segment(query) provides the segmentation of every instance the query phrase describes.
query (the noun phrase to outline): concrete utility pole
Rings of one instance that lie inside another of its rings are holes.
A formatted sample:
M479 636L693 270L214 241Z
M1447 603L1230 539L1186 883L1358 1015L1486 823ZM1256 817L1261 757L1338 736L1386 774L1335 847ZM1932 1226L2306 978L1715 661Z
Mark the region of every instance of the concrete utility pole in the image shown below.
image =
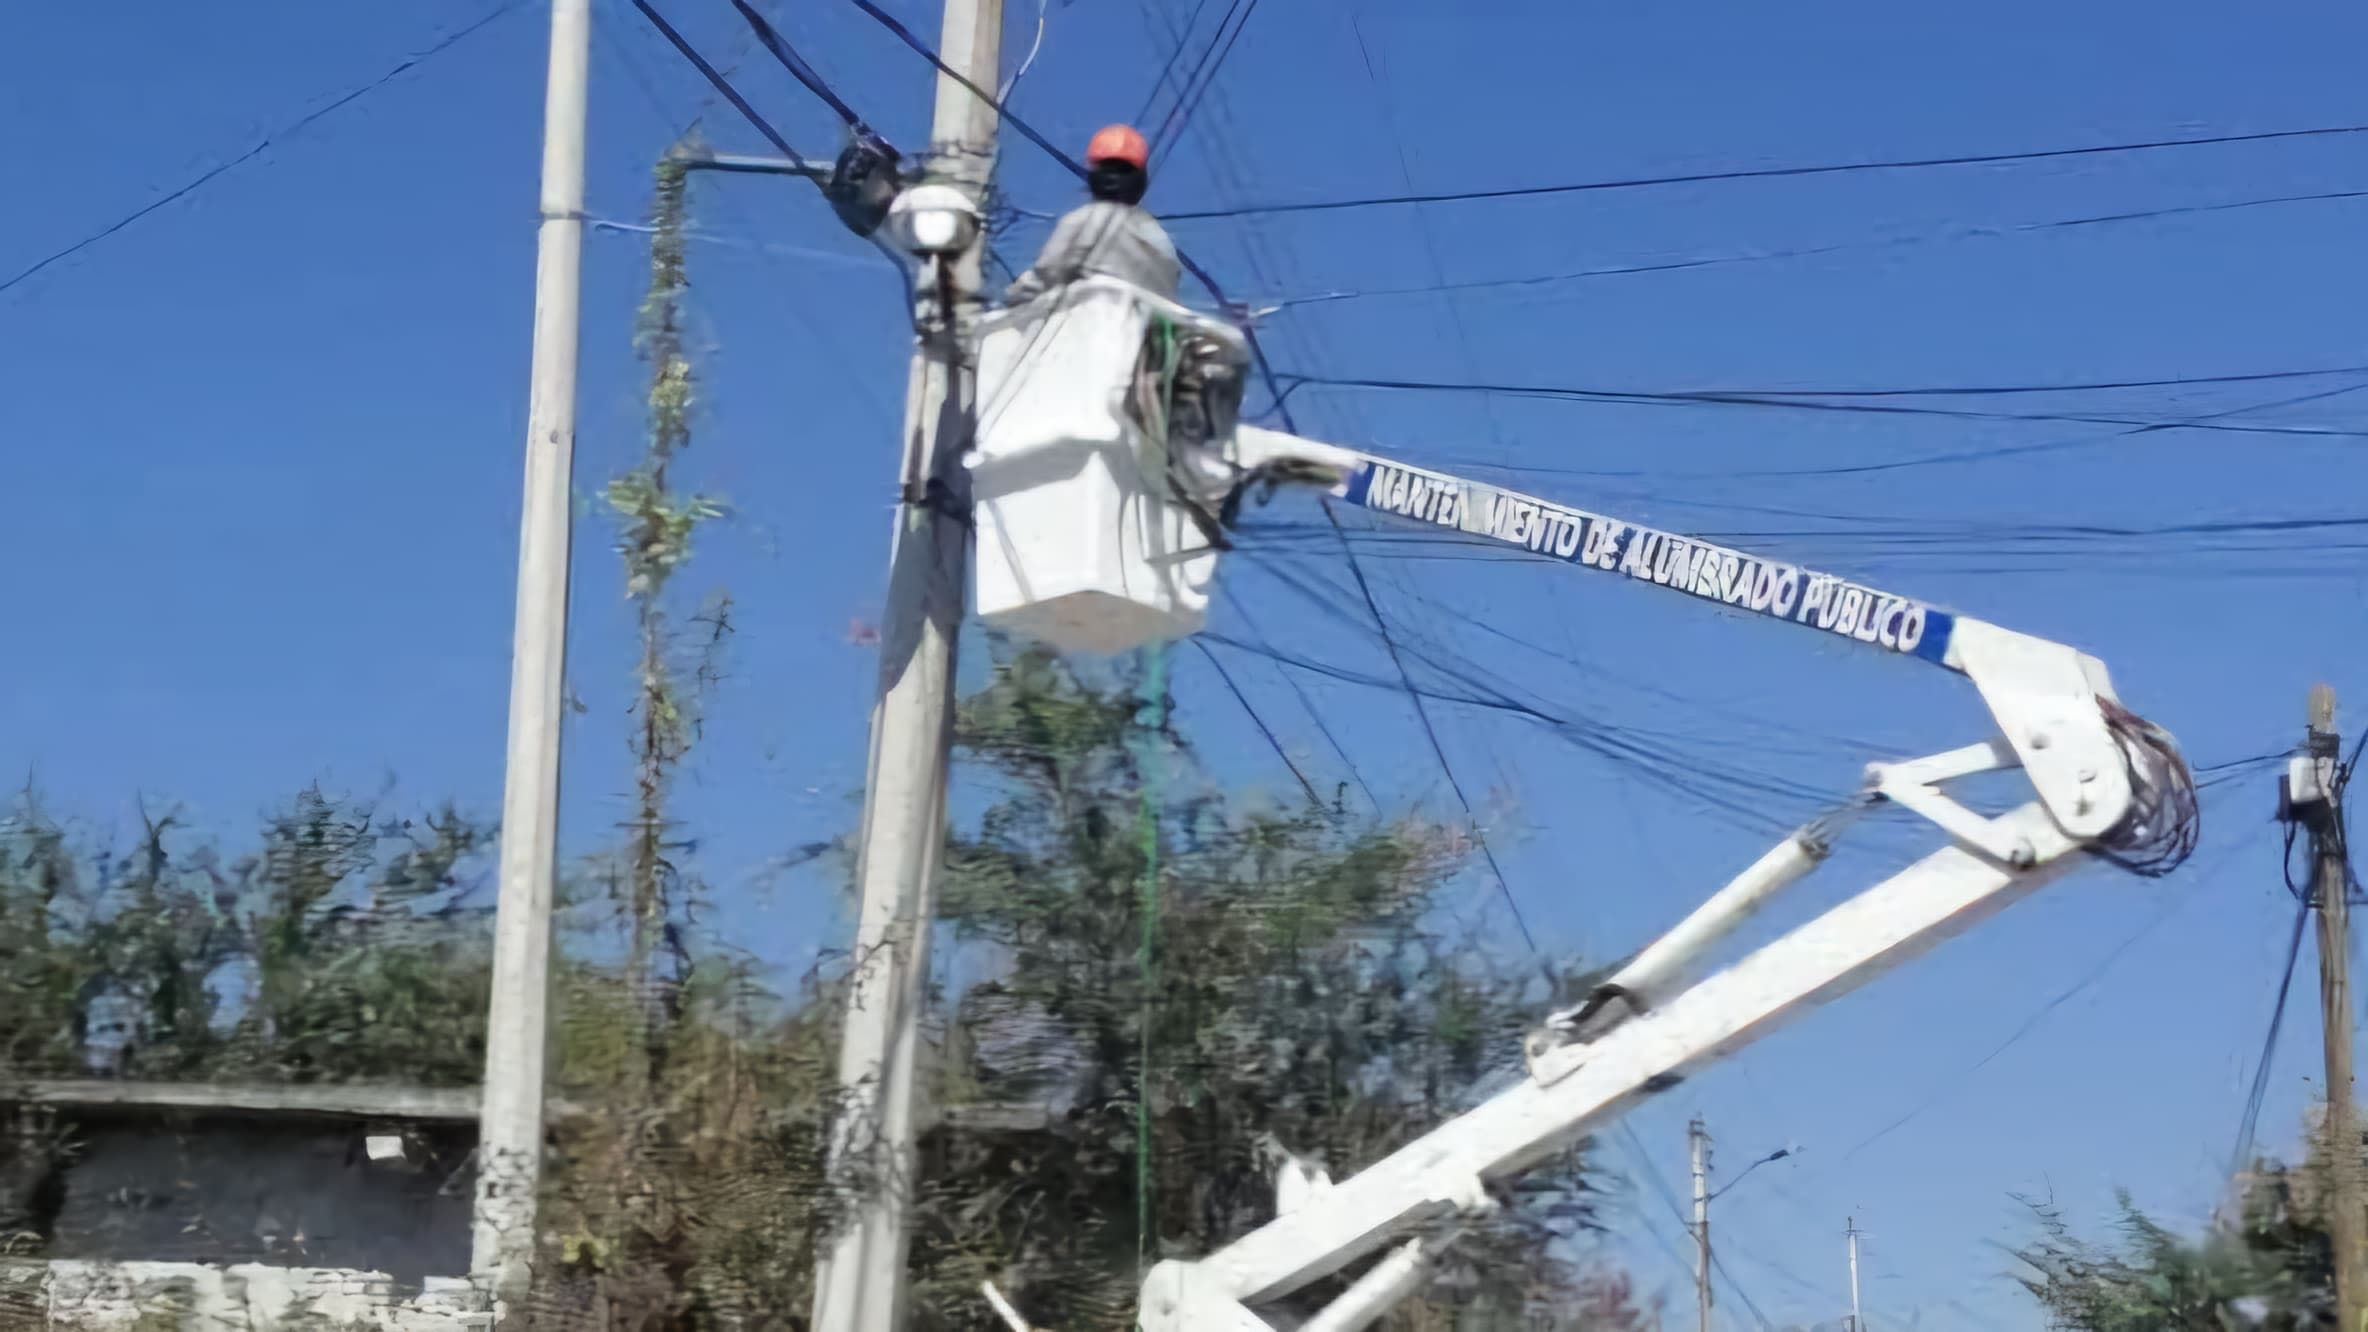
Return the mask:
M2323 802L2309 821L2320 972L2327 1109L2325 1127L2332 1198L2330 1229L2340 1326L2346 1332L2368 1331L2368 1273L2363 1270L2368 1214L2364 1214L2360 1172L2361 1145L2355 1108L2352 1057L2354 1028L2348 978L2348 858L2342 837L2339 782L2340 738L2335 726L2335 696L2331 687L2321 683L2310 690L2306 753L2317 765Z
M1860 1302L1859 1259L1859 1233L1853 1217L1848 1219L1846 1226L1846 1236L1848 1248L1851 1308L1850 1321L1850 1332L1864 1332L1864 1328Z
M1710 1164L1710 1141L1703 1120L1698 1116L1690 1121L1688 1130L1693 1194L1693 1226L1696 1243L1696 1274L1699 1332L1710 1332L1713 1300L1711 1250L1710 1244L1708 1175Z
M553 0L548 65L532 356L497 904L478 1153L478 1183L472 1230L472 1272L505 1302L523 1295L530 1276L547 1070L550 930L556 854L571 525L571 493L579 329L590 0Z
M835 1180L861 1185L818 1270L812 1323L817 1332L898 1332L903 1323L907 1208L913 1182L916 1056L927 969L935 884L943 843L957 638L965 600L968 528L952 507L967 498L958 461L970 438L976 406L966 319L981 288L979 242L975 240L921 286L923 332L911 374L875 710L857 867L861 903L840 1069L842 1093L831 1153ZM991 173L999 117L995 106L941 71L936 81L930 176L981 199ZM1002 0L946 0L939 51L944 64L986 90L998 85Z

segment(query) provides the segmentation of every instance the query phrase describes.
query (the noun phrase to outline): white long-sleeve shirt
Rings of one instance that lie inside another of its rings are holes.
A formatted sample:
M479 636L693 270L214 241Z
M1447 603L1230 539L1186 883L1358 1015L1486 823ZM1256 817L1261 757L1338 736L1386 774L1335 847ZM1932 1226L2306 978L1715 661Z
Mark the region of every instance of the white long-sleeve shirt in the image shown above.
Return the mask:
M1096 199L1076 208L1060 219L1034 265L1014 281L1006 297L1007 304L1021 304L1054 287L1090 274L1119 278L1173 301L1177 295L1181 268L1174 245L1155 216L1136 206Z

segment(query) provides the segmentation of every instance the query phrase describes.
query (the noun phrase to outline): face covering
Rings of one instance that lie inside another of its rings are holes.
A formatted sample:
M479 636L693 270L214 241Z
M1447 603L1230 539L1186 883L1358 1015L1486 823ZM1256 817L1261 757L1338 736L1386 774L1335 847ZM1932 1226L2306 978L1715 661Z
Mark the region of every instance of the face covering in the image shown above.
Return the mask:
M1142 170L1126 162L1107 161L1095 163L1089 168L1088 179L1089 192L1095 199L1118 202L1131 205L1139 203L1147 190L1147 177Z

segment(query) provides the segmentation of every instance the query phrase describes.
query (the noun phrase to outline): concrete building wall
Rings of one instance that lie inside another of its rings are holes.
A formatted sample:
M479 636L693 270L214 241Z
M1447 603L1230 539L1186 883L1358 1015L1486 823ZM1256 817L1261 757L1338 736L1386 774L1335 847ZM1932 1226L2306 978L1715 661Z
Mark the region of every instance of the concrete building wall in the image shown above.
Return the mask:
M46 1256L65 1260L280 1264L385 1272L413 1286L431 1276L465 1276L469 1263L470 1135L461 1128L414 1130L407 1136L417 1159L373 1162L365 1156L360 1128L333 1124L281 1124L202 1118L168 1122L128 1120L78 1125L61 1206L53 1222Z
M349 1329L384 1329L388 1332L475 1332L492 1327L490 1317L472 1312L475 1296L466 1280L438 1277L408 1291L385 1273L254 1264L217 1265L196 1263L0 1260L0 1326L16 1332L40 1329L64 1332L345 1332Z

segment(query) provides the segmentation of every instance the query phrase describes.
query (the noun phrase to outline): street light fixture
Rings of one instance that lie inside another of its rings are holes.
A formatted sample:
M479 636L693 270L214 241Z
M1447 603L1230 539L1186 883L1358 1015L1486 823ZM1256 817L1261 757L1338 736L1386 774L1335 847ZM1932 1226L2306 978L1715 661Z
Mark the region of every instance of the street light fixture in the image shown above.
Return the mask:
M1706 1200L1714 1200L1733 1188L1759 1166L1798 1155L1805 1149L1796 1144L1788 1145L1752 1162L1720 1188L1710 1193Z
M979 208L964 190L950 184L934 183L914 186L898 195L890 208L885 225L891 239L902 249L920 257L941 257L962 252L976 240L980 225Z

